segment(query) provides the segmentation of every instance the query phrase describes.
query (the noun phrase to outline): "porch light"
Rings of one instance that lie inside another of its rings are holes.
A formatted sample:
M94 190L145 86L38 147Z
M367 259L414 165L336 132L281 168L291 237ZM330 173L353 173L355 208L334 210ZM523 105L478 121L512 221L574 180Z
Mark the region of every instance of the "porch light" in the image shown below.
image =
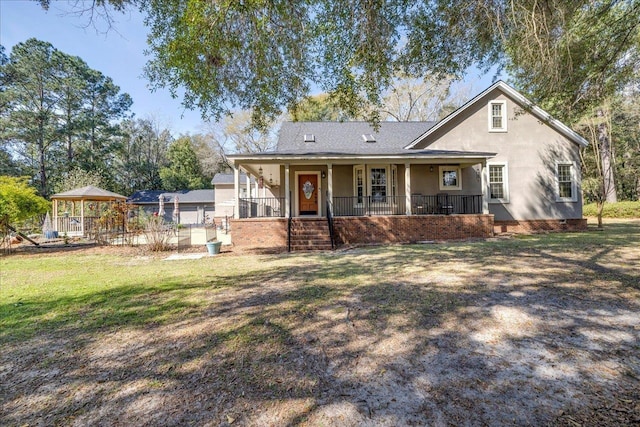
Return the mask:
M432 172L434 171L434 168L432 164L429 169L431 173Z
M304 142L315 142L315 138L314 134L304 134Z
M263 170L261 166L260 166L258 170L259 176L260 177L264 176L263 175Z

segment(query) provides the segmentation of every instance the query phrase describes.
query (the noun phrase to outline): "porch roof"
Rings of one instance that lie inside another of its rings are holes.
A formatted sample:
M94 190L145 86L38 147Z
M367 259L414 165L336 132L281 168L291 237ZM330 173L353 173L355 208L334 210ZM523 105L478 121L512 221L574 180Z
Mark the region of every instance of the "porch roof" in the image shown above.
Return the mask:
M440 150L407 150L401 149L397 151L384 153L333 152L329 151L324 152L302 151L297 150L230 155L228 157L231 162L235 164L243 162L305 161L332 160L343 162L348 161L375 160L391 160L396 159L405 161L410 160L414 160L426 162L430 160L481 160L495 157L497 153L468 151Z

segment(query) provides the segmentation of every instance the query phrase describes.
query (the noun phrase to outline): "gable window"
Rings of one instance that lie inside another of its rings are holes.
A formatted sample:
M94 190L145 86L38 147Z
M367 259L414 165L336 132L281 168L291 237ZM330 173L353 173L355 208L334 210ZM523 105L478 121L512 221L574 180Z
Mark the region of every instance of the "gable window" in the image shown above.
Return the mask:
M489 174L489 180L490 202L503 203L509 203L508 186L508 179L507 164L488 164Z
M490 101L488 105L489 129L490 132L507 132L506 107L506 101Z
M557 201L570 201L574 202L577 201L577 195L575 171L575 165L572 163L558 163L556 167Z
M440 178L439 186L440 190L461 190L462 186L461 179L461 172L460 167L456 166L439 166L439 174Z

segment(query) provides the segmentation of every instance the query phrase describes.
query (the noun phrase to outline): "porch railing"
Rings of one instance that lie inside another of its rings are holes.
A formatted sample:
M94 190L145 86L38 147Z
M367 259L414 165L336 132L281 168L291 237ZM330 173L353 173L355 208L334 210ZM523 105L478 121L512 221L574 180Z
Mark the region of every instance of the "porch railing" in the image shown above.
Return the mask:
M66 216L62 217L57 217L55 220L54 228L61 235L66 233L70 235L81 235L83 231L82 221L82 217L78 216ZM86 233L96 228L100 218L98 217L90 217L84 216L84 232Z
M283 197L278 198L274 197L269 198L239 198L239 212L240 218L247 218L284 217L284 208L285 198Z
M338 196L333 198L333 216L357 216L380 215L404 215L406 211L406 200L405 196L360 196L346 197Z
M411 196L412 214L417 215L422 215L435 214L439 215L458 214L482 214L482 195L452 195L444 193L433 195L417 195L415 194Z
M437 215L460 214L482 214L482 195L451 195L443 193L435 195L423 195L415 194L411 196L411 210L413 215ZM406 215L406 197L402 195L381 197L371 196L360 197L356 196L333 198L333 216L353 216Z

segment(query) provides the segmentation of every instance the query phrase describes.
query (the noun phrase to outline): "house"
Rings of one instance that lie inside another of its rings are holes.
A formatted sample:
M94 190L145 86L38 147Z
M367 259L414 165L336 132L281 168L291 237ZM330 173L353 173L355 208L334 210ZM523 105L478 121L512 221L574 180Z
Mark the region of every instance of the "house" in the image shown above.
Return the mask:
M214 187L216 200L215 201L216 208L215 215L217 219L233 218L234 214L236 195L234 187L234 173L218 173L213 178L211 182ZM268 201L262 199L274 197L272 191L265 185L260 185L260 179L240 173L238 186L239 192L239 199L244 200L253 200L254 211L261 201L260 205L263 209L263 216L266 216L266 204ZM249 207L249 202L245 202L241 208L243 211ZM271 214L268 216L273 216L273 211L270 210ZM253 216L257 217L257 211ZM249 210L246 215L250 214ZM250 189L248 193L247 188Z
M234 245L298 249L330 248L336 243L356 244L417 241L491 236L495 232L558 230L579 230L587 228L582 215L580 161L579 148L588 144L585 139L532 103L510 86L500 80L439 122L382 122L377 129L365 122L300 122L283 124L276 149L271 152L228 156L235 169L234 177L236 197L240 202L235 208L232 224ZM276 218L264 218L259 207L253 212L241 206L252 201L239 195L240 170L262 181L282 208Z
M158 190L144 190L135 192L132 196L127 199L127 202L139 206L149 215L156 214L162 211L162 216L166 222L176 222L180 224L202 224L213 220L215 212L215 191L211 189L203 189L201 190L188 190L173 192L169 192ZM177 218L176 215L176 199L177 201Z

